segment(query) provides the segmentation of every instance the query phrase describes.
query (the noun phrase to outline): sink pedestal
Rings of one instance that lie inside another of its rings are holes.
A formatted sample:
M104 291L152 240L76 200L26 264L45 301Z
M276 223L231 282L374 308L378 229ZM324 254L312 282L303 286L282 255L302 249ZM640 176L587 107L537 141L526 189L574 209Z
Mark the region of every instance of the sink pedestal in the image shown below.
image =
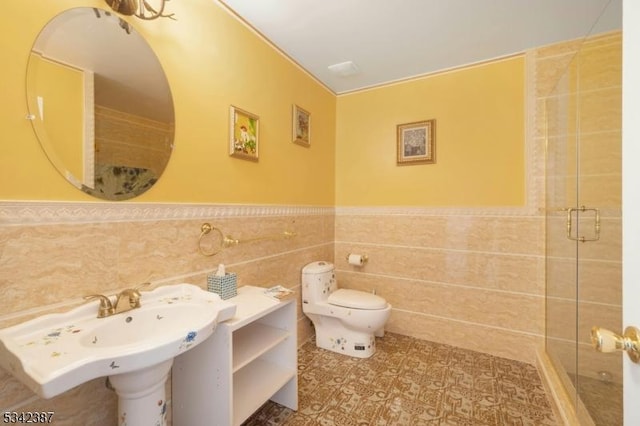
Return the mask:
M165 384L174 359L166 361L147 368L123 374L109 376L109 380L118 396L118 425L137 426L166 426L166 399Z

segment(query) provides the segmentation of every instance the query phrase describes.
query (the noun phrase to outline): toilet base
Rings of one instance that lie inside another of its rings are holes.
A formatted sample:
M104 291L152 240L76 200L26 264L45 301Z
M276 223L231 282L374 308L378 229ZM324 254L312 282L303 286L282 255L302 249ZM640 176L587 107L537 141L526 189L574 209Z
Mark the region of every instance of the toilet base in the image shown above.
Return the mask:
M316 337L316 345L320 348L350 356L360 358L369 358L376 352L375 337L373 333L358 332L341 327L315 327Z

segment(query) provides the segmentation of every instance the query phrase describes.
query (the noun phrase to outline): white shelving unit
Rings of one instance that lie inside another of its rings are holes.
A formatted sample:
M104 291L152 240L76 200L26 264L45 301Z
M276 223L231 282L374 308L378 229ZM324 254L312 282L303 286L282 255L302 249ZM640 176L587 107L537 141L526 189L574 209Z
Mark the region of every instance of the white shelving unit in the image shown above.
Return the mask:
M297 370L296 305L293 300L278 301L264 295L263 288L246 286L238 288L238 296L227 300L237 305L236 315L231 320L218 324L216 331L210 338L175 359L172 378L173 424L195 426L238 426L269 399L296 411L298 403Z

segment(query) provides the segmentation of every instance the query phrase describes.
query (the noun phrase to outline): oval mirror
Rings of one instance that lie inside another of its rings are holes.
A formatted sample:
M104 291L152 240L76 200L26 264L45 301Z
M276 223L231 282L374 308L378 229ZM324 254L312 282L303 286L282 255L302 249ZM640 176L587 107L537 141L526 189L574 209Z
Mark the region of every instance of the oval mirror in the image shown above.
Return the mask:
M71 184L87 193L105 200L126 200L141 194L151 188L164 171L172 151L174 135L174 112L171 92L161 65L150 47L131 25L112 13L98 8L74 8L61 13L51 20L39 34L31 51L27 71L27 98L30 118L37 137L51 163Z

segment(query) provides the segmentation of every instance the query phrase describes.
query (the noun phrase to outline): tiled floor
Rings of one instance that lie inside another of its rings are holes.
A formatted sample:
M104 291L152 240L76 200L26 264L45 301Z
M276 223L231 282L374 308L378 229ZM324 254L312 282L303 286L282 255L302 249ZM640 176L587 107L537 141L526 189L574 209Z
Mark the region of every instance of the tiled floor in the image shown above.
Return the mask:
M297 413L270 401L245 422L244 426L287 425L335 425L339 426L390 425L500 425L557 425L536 369L532 365L387 332L384 338L377 339L377 353L369 359L356 359L317 348L312 340L299 349L299 408Z

